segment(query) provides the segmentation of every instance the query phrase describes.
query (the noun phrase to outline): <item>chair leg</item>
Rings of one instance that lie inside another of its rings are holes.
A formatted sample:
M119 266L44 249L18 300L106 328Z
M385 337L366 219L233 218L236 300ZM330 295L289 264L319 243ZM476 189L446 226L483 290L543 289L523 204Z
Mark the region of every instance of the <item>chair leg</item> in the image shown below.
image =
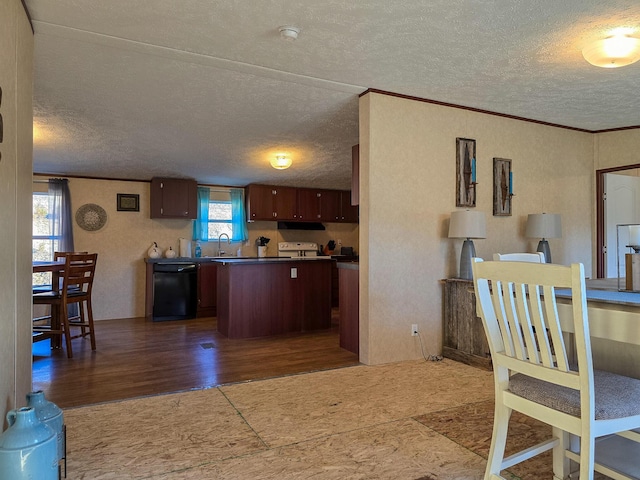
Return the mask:
M63 334L65 338L68 359L73 357L71 339L70 324L69 326L68 311L67 304L63 302L60 308L61 313L60 317L62 324Z
M85 325L87 322L84 309L84 302L78 302L78 306L79 322L83 325L79 328L81 328L81 334L84 338L87 334L86 328L87 328Z
M90 296L86 299L87 307L87 318L89 327L89 332L92 350L96 350L95 330L93 316L91 300Z
M565 455L565 451L570 448L570 434L556 427L553 427L553 436L560 440L559 445L553 449L553 476L554 480L563 480L567 478L570 472L570 459Z
M500 474L504 458L509 420L511 415L512 410L500 402L496 399L494 414L494 421L492 437L485 475L485 480L490 480L497 477L501 479Z
M594 438L590 435L583 435L580 440L580 480L593 480L594 472L595 442Z

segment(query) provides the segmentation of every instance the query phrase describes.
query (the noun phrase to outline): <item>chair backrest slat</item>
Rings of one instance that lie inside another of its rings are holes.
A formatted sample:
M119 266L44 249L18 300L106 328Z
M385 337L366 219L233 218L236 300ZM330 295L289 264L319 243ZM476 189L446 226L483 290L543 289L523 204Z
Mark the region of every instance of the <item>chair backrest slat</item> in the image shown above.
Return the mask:
M529 360L539 365L542 361L537 346L537 341L535 335L535 329L532 323L532 318L530 312L530 306L527 300L528 298L526 285L520 284L516 284L517 294L517 317L519 320L527 348L527 356Z
M528 355L523 336L522 331L517 313L516 314L517 309L516 305L518 298L515 294L513 284L509 282L502 282L502 295L505 299L505 311L510 329L510 336L515 348L515 356L520 359L526 359Z
M565 342L561 327L560 321L557 310L555 291L554 286L544 286L544 295L545 301L544 303L547 321L547 327L550 334L552 343L555 349L556 354L555 357L558 368L564 371L569 371L570 368L567 356L566 348L561 349L555 348L555 345L561 345L565 346Z
M538 348L542 364L547 367L552 367L554 363L553 354L544 317L544 306L541 298L540 289L537 285L531 287L529 291L530 307L530 311L532 319L532 323L535 330L536 344Z
M490 296L490 300L493 304L494 314L496 318L498 328L497 332L501 335L504 349L509 356L516 356L517 352L511 333L511 327L507 319L502 291L503 287L502 283L500 281L491 284L491 291L495 292L495 294ZM487 282L487 291L489 291L489 287Z

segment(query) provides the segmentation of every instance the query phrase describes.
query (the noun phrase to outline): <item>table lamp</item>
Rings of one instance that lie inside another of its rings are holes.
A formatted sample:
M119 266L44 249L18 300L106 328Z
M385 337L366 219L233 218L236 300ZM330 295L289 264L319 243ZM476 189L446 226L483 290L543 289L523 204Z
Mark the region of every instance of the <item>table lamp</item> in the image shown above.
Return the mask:
M451 213L448 236L450 238L465 238L462 248L460 262L460 273L459 278L472 280L471 260L476 254L472 238L486 238L486 229L485 214L482 212L466 210L464 211L455 211Z
M526 237L531 238L541 238L536 251L544 253L546 263L551 263L551 254L547 238L560 238L562 233L561 224L561 216L558 214L551 214L544 213L540 214L528 214L526 230Z

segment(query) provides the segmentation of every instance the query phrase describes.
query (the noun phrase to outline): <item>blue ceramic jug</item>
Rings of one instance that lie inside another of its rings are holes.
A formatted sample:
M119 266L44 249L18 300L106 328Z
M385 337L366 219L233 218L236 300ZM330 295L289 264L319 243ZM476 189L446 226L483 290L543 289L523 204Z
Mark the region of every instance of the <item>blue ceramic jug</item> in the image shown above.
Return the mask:
M55 404L47 400L43 391L39 390L30 392L26 395L27 406L35 409L38 419L53 429L57 437L57 445L58 459L60 460L66 457L65 453L66 449L65 441L63 411Z
M6 417L10 427L0 435L0 479L23 480L37 479L42 480L57 480L59 475L56 433L51 428L39 420L34 409L30 407L25 407L9 411Z

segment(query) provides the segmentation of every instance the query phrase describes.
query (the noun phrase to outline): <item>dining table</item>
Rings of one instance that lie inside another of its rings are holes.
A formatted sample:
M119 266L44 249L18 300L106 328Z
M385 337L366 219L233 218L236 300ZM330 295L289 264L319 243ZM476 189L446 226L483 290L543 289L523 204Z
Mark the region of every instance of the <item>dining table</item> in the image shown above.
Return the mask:
M592 357L594 368L640 379L640 292L620 290L614 286L611 280L594 279L586 281L586 296ZM640 443L618 435L599 437L596 441L596 461L611 469L624 472L634 478L640 478ZM571 291L556 290L557 308L562 330L572 338L573 330ZM571 446L574 451L579 450L579 438L571 436Z

